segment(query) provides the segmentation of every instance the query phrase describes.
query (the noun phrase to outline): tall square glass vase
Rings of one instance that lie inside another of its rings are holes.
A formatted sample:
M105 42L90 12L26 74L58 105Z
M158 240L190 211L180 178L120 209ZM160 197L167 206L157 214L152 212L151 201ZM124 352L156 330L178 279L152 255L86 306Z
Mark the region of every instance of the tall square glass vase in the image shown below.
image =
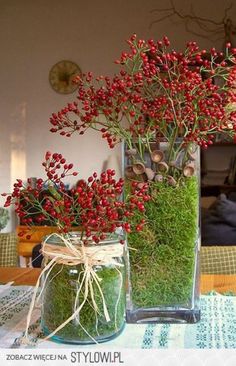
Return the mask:
M140 221L140 215L144 216L142 230L137 224L136 231L128 234L128 285L126 318L128 323L160 323L164 322L183 323L194 323L200 320L199 297L199 262L200 240L199 218L200 156L198 147L192 143L186 148L183 140L179 140L170 146L167 141L147 143L143 140L137 141L124 148L124 174L126 182L126 189L125 194L129 194L129 187L131 182L137 181L140 188L145 183L149 183L149 194L151 199L145 203L145 212L140 212L137 216L133 216L133 220Z

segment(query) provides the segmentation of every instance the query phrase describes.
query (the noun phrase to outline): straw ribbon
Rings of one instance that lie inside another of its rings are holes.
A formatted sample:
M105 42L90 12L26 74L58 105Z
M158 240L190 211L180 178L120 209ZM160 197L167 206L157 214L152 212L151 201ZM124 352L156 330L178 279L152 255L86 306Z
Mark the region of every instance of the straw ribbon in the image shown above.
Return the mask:
M78 244L78 238L70 238L68 239L59 234L55 233L48 236L46 240L42 244L42 253L44 256L46 264L39 277L35 287L27 318L26 329L23 342L29 343L29 336L28 332L32 315L32 313L36 303L38 303L45 289L50 272L56 264L71 266L83 264L84 269L80 274L81 278L79 288L77 291L74 304L74 311L68 319L67 319L43 340L46 340L50 338L63 328L72 320L77 317L85 304L90 294L92 305L95 312L99 314L99 310L95 300L93 284L94 282L101 296L104 316L107 322L109 322L110 318L105 299L100 283L101 281L94 268L97 265L108 265L113 264L120 267L124 266L115 259L123 256L123 245L118 243L112 244L85 246L81 240ZM63 243L63 245L53 245L48 243L52 235L58 237ZM84 287L83 298L81 305L77 306L80 293ZM38 296L37 295L41 280L43 276L45 276L42 282L40 292ZM85 328L85 331L95 343L97 343L95 339L87 333Z

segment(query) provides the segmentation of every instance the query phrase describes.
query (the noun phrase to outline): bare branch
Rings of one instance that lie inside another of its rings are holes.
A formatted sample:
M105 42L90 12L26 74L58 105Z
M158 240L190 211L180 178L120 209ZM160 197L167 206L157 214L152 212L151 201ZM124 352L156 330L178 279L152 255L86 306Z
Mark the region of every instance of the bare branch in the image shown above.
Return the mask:
M200 37L206 39L210 40L209 39L209 36L202 34L199 33L195 31L191 30L190 29L188 25L188 21L187 23L186 21L185 28L187 32Z
M207 26L207 24L203 23L204 22L198 20L197 18L196 21L196 22L199 27L206 32L210 33L212 32L214 33L220 30L222 33L224 30L224 29L223 25L220 26L216 28L212 29Z
M171 2L173 13L174 14L175 14L179 17L183 19L188 19L193 20L193 21L197 19L197 20L205 22L208 22L214 25L221 25L222 23L222 21L217 22L213 20L201 17L199 17L195 15L188 14L184 15L182 14L178 11L177 10L174 5L173 0L170 0Z
M212 39L216 37L212 37L218 35L222 33L225 42L231 42L232 44L233 37L236 33L236 27L231 20L228 15L233 6L232 2L228 7L225 8L224 13L222 20L218 21L212 19L208 19L204 17L197 16L194 11L192 4L191 5L191 10L190 14L184 14L177 10L174 4L174 0L170 0L171 7L159 9L159 8L153 9L149 12L153 13L160 12L165 12L167 14L155 20L150 23L149 28L152 28L153 25L166 19L170 19L177 17L184 21L187 32L191 33L205 39ZM209 34L203 34L192 29L191 25L195 24L204 32Z
M231 2L230 5L226 8L225 9L224 16L222 20L222 23L226 23L224 22L226 21L228 16L228 12L232 9L233 5Z
M164 16L156 20L151 22L149 26L149 29L151 29L154 23L155 24L159 22L168 18L172 17L173 14L169 14L169 15Z

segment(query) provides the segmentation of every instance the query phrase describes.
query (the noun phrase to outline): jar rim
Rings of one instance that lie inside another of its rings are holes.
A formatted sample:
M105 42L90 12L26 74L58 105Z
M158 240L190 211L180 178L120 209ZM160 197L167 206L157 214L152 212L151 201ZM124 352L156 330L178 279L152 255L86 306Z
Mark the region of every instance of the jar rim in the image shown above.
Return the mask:
M87 246L101 246L115 244L120 244L120 240L124 239L124 235L120 233L108 233L106 238L104 240L100 240L98 244L93 241L94 240L88 238L88 244L85 245ZM45 242L46 240L48 244L57 245L64 245L63 240L60 240L60 239L56 233L51 233L53 234L46 235L43 239ZM76 231L72 231L64 235L65 239L72 239L72 240L76 245L80 245L81 239L81 232ZM76 239L79 239L80 242L76 243ZM50 240L46 239L50 238Z

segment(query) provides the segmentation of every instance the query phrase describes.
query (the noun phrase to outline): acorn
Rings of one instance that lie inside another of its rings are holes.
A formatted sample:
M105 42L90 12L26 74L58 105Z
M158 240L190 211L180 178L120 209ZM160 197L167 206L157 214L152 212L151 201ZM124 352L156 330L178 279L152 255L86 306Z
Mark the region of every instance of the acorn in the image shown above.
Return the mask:
M125 177L129 179L133 179L137 176L136 175L133 170L133 167L131 166L127 166L125 169Z
M150 168L146 168L145 172L148 180L151 181L153 180L155 176L155 172Z
M133 164L133 168L132 166L133 171L136 175L140 175L144 173L145 173L146 167L145 169L145 165L141 162L135 162L137 163Z
M190 177L194 175L195 171L194 165L192 164L188 164L184 166L183 171L183 175L186 177Z
M156 174L154 179L156 183L157 182L163 182L163 176L160 174Z
M163 162L159 162L161 163L158 163L158 170L164 173L168 171L169 168L167 163Z
M162 161L164 157L164 155L163 151L159 150L153 150L150 155L151 155L151 160L156 163L158 163Z

